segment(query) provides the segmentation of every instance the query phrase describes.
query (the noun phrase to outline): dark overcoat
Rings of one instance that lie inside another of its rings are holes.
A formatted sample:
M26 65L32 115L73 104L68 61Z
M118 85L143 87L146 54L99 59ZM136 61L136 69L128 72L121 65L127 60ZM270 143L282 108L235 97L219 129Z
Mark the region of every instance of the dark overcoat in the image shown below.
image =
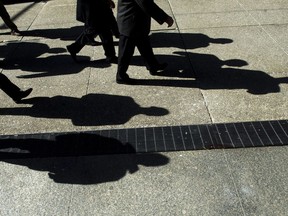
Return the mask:
M155 4L153 0L118 0L118 8L117 19L119 31L121 35L132 37L137 37L146 36L149 34L151 26L151 17L160 24L164 23L168 16L164 11Z
M85 23L85 25L96 28L96 29L100 30L104 28L110 28L111 26L111 20L113 16L113 12L107 0L77 0L76 19L81 22Z

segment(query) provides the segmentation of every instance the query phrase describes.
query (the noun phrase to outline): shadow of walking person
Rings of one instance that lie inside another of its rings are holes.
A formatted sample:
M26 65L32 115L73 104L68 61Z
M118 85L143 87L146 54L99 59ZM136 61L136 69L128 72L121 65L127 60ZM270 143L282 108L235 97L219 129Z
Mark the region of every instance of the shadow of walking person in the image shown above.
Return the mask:
M80 184L84 185L93 184L97 184L116 181L124 177L127 173L132 174L140 170L140 166L150 167L154 167L166 165L169 161L169 158L165 156L158 153L152 153L150 154L143 154L109 155L104 155L96 157L80 157L75 165L76 166L71 166L68 161L64 167L62 162L58 163L54 167L49 173L49 177L58 183L75 184Z
M189 52L188 54L190 58L196 75L196 79L198 80L199 88L204 89L246 89L248 93L258 95L262 94L275 93L280 92L280 88L279 84L284 83L288 83L288 77L275 78L266 73L262 71L254 70L241 69L239 68L249 64L247 62L239 59L220 60L219 58L214 55L206 54L193 53ZM187 53L181 52L175 52L181 55L186 55Z
M0 139L0 159L5 162L12 164L26 166L31 169L41 171L48 171L49 177L58 183L73 184L97 184L107 182L116 181L126 176L127 170L131 175L139 170L139 165L150 167L161 166L165 165L169 163L169 158L160 154L155 153L147 154L135 154L135 150L133 146L128 143L123 143L114 138L101 136L95 133L82 132L76 133L63 134L46 138L39 139L27 138L15 138Z
M220 60L216 55L187 52L174 52L174 62L178 62L183 61L183 58L189 57L192 65L190 69L185 68L180 64L175 64L174 72L169 70L159 73L159 75L157 76L194 78L196 79L153 79L149 80L141 79L137 80L136 85L158 86L192 88L198 88L207 90L220 89L226 89L230 90L237 89L246 89L248 93L257 95L280 92L280 84L284 83L288 83L288 77L278 77L276 78L262 71L243 69L240 68L248 64L246 61L238 59ZM171 56L166 57L162 54L161 58L170 58Z
M4 69L9 70L19 69L24 72L28 72L28 74L22 74L17 77L22 78L33 78L74 74L78 73L88 66L94 67L98 67L103 68L111 66L103 60L90 61L90 58L85 56L79 56L79 59L81 59L81 64L76 64L72 67L68 65L70 61L70 56L67 54L62 54L67 51L63 48L51 48L47 45L42 43L26 42L22 42L20 43L9 43L4 46L0 46L0 51L3 52L7 51L5 62L5 66Z
M204 34L198 33L179 33L155 32L157 33L152 33L150 37L151 41L152 47L159 48L172 47L182 49L193 49L207 47L212 43L215 44L225 44L232 43L233 40L226 38L212 38ZM180 77L187 78L191 78L196 77L191 69L191 65L189 63L189 59L187 55L156 55L160 62L166 62L170 65L162 72L156 74L159 76ZM131 65L144 66L146 65L141 56L133 56L131 60Z
M82 32L83 28L82 26L72 26L74 27L64 28L42 29L38 29L23 31L21 32L23 36L35 37L39 37L53 39L67 40L71 41L75 39L75 37L79 35Z
M171 47L173 47L183 49L193 49L207 47L212 43L217 44L224 44L231 43L234 41L233 40L226 38L211 38L208 36L204 34L198 33L176 33L158 32L156 33L152 33L150 37L151 39L152 46L156 48Z
M133 98L127 96L123 96L103 94L88 94L81 98L77 98L64 96L56 96L51 98L47 97L39 98L33 98L21 101L24 103L32 104L32 107L30 107L0 108L0 115L24 115L41 118L50 118L71 119L73 124L77 126L88 126L111 125L119 125L128 122L133 116L141 114L152 116L161 116L166 115L170 112L166 109L158 107L142 107L135 102Z

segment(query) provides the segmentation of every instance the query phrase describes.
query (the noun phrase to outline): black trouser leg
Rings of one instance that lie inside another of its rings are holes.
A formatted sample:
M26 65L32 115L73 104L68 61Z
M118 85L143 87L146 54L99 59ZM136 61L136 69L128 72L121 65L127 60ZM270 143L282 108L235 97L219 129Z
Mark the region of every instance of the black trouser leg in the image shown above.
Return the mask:
M10 16L7 11L4 5L2 5L4 4L0 2L0 15L6 25L12 30L17 30L17 27L13 22L10 17Z
M82 34L81 38L79 38L80 42L79 40L80 44L82 44L84 47L88 42L93 41L94 41L94 37L96 36L96 29L93 27L85 25L84 30Z
M4 74L0 73L0 89L2 89L7 95L13 99L13 98L17 97L18 93L19 95L20 89L20 88L10 81Z
M113 41L113 36L111 30L107 29L108 30L105 30L99 34L100 38L102 42L103 50L104 48L105 55L107 58L111 58L115 56L116 55L114 46Z
M138 38L136 41L136 45L147 66L147 68L148 70L158 65L159 64L155 56L152 48L151 45L149 36L145 36L145 37Z
M85 36L85 32L83 31L78 37L75 41L75 42L70 45L69 46L71 50L73 53L77 53L81 51L80 50L86 45L83 43L83 39Z
M95 29L93 27L85 26L83 31L78 37L75 41L75 42L70 45L70 48L76 53L80 52L80 51L89 41L94 40L95 35L96 37Z
M135 40L131 38L126 36L120 35L119 44L118 59L118 63L117 76L121 76L120 77L124 75L125 76L127 71L132 57L134 53L135 47Z

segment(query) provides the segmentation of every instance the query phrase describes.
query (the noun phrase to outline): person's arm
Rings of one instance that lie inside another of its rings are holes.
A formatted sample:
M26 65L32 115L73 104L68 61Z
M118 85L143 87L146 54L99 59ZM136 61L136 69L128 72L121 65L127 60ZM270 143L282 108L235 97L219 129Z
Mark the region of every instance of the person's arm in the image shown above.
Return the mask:
M166 23L168 24L168 27L172 26L174 22L174 21L171 16L170 16L165 12L152 0L135 0L135 1L143 11L151 17L161 25L165 22Z
M115 7L115 2L112 0L107 0L110 7L110 8L114 9Z
M167 19L163 22L167 23L168 27L171 27L174 23L174 21L172 17L168 15Z

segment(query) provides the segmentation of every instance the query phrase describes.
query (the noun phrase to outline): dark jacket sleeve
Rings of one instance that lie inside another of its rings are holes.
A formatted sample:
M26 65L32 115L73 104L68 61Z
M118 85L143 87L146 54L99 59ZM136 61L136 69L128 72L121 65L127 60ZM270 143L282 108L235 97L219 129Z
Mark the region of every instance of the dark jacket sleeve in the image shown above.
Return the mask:
M120 34L127 36L134 37L141 37L149 34L151 25L151 18L152 18L161 25L167 19L168 15L160 8L155 4L153 0L118 0L118 9L117 18Z
M77 20L86 24L85 25L89 26L94 27L99 30L106 28L111 28L111 17L114 16L112 11L107 0L77 0L76 16L76 20Z
M145 13L151 17L160 24L163 24L167 18L169 16L152 0L135 0L136 2L139 6Z

